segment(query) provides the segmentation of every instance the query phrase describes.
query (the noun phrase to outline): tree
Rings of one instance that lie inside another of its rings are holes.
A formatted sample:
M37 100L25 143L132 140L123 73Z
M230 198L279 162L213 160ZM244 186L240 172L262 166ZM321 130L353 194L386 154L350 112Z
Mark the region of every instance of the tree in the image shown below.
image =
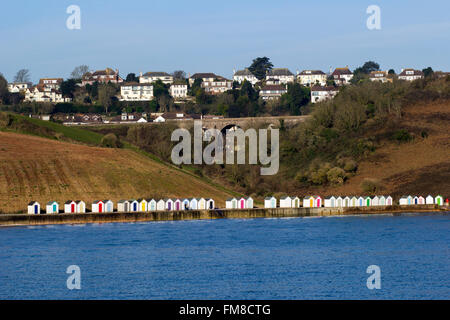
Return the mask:
M89 67L86 65L82 65L75 67L71 74L71 78L74 79L82 79L83 75L89 71Z
M176 80L185 80L186 78L186 73L184 71L180 70L175 70L177 71L174 71L172 75L175 81Z
M30 82L30 74L28 69L20 69L16 74L13 81L17 83L20 82Z
M434 72L432 68L430 67L426 68L421 71L424 73L424 77L427 78L432 77L434 74Z
M271 70L273 67L273 65L268 57L259 57L255 59L254 59L250 67L248 67L249 71L253 73L257 79L261 80L265 78L267 71Z
M0 73L0 100L1 102L6 104L9 100L9 93L7 85L8 84L2 73Z
M126 77L126 82L139 82L139 78L137 77L136 77L135 73L129 73Z
M378 71L380 68L379 64L373 61L367 61L369 62L365 62L363 66L356 69L355 68L354 74L358 74L359 73L364 74L368 74L373 71Z
M109 84L103 84L99 85L98 90L98 99L99 101L105 109L105 112L108 113L109 108L112 106L113 102L113 96L114 98L116 91L116 87L115 89L114 85L107 83Z
M388 72L389 75L395 75L396 74L394 69L390 69Z
M73 98L73 94L75 91L77 87L76 84L77 83L75 79L69 79L67 80L62 82L60 86L60 89L63 95L64 96L68 96L72 98Z

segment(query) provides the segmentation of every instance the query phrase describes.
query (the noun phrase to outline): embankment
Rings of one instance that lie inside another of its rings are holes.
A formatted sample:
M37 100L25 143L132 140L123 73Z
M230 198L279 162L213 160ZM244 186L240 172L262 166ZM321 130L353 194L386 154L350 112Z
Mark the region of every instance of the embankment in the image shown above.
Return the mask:
M120 212L108 213L62 214L42 214L36 215L24 214L0 215L0 226L29 225L66 224L102 223L121 222L167 221L186 220L201 220L208 219L237 218L241 219L252 218L273 218L335 216L369 214L396 214L416 212L448 212L448 208L440 207L433 205L416 205L414 206L388 206L372 207L350 208L286 208L266 209L264 208L235 210L231 209L176 211L144 212L134 212L124 213Z

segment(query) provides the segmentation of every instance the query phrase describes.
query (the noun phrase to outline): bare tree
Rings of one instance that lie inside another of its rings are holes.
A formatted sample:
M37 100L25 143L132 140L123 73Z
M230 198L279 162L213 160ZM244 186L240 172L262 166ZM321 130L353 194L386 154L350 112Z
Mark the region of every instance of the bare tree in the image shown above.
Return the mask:
M177 71L174 71L172 75L173 75L175 81L176 80L185 80L186 78L186 73L184 71L180 70L175 70Z
M28 69L20 69L16 74L13 81L17 83L20 82L30 82L30 74Z
M86 73L89 71L89 67L86 65L81 65L76 67L75 67L71 74L71 78L74 79L81 79L85 73Z
M113 97L115 96L116 90L113 85L107 84L103 84L99 86L98 91L98 99L105 109L105 112L108 113L109 109L109 107L111 107L113 103Z

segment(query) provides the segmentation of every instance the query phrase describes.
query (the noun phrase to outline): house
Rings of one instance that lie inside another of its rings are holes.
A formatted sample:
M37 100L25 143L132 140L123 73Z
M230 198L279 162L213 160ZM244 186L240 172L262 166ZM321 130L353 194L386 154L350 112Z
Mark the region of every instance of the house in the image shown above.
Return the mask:
M13 83L8 83L8 90L10 93L14 93L25 92L25 91L33 86L31 82L15 82Z
M325 199L324 200L324 207L332 207L330 208L336 207L336 198L334 196L330 196L332 197L329 197Z
M146 199L142 199L142 198L137 200L139 204L139 211L144 212L148 211L148 203Z
M190 77L189 76L188 82L189 80L189 85L192 86L196 80L200 79L203 82L213 82L217 77L218 76L213 73L195 73L195 74Z
M215 201L212 199L208 198L207 200L206 198L206 209L209 210L214 210L215 208Z
M76 202L71 200L69 200L65 202L64 207L64 213L75 213L77 212L76 207Z
M162 211L166 210L166 205L164 200L163 199L159 199L161 200L157 201L156 208L157 211Z
M198 200L196 198L192 198L190 199L189 208L193 210L197 210L198 208Z
M238 202L238 209L243 209L247 208L246 200L247 199L243 197L239 199Z
M179 98L186 98L187 96L188 87L187 84L172 84L169 89L169 93L172 97L176 99Z
M350 83L350 81L353 77L353 73L349 70L348 66L344 68L336 68L332 74L331 75L331 76L337 85L345 85Z
M147 199L147 211L156 211L157 209L157 203L155 199Z
M253 199L251 197L247 197L246 199L245 197L245 202L247 210L248 209L253 209L254 207Z
M369 79L372 81L376 81L384 83L387 82L392 82L393 80L393 79L388 77L388 72L386 71L372 71L369 75Z
M290 198L292 199L292 207L295 208L299 208L301 206L301 202L299 197L294 197Z
M260 96L263 100L272 100L280 98L283 94L287 93L287 87L282 85L268 85L266 84L262 89L261 87Z
M295 81L295 77L293 73L291 73L289 69L285 68L273 68L267 72L266 79L266 80L270 79L274 79L278 80L280 84L284 84L291 83Z
M405 68L407 69L402 69L401 73L398 75L398 79L400 80L411 81L424 78L424 75L422 71L413 69L411 68Z
M440 195L439 195L435 197L435 204L439 205L440 206L444 205L443 197Z
M174 210L178 211L182 210L182 204L180 199L174 199Z
M192 86L197 79L202 79L201 87L204 88L205 92L213 95L222 93L232 89L232 85L233 81L227 79L221 76L217 75L213 73L197 73L189 78L189 84Z
M28 214L40 214L40 204L36 201L30 201L32 202L28 203Z
M62 84L63 80L62 78L43 78L41 79L40 80L38 86L40 86L44 88L56 90L60 90L61 82Z
M119 202L118 200L117 211L120 212L129 212L130 204L128 200L120 200Z
M174 209L174 201L172 199L166 198L165 200L164 198L165 205L165 209L169 211L175 210Z
M123 79L120 77L118 69L114 70L111 68L107 68L104 70L98 70L94 72L88 72L83 75L82 80L82 86L86 86L87 84L92 85L96 82L101 83L109 83L109 82L113 83L118 84L123 82Z
M234 198L229 198L227 199L226 200L226 209L235 209L233 200L237 200Z
M132 212L136 212L140 211L139 208L139 202L137 200L133 199L129 201L130 205L129 209L131 209L128 211Z
M150 101L154 99L153 92L153 86L149 84L145 84L133 82L130 82L121 84L120 89L121 90L120 97L119 101Z
M180 112L167 112L160 115L152 121L155 122L163 122L170 121L175 120L173 121L182 120L191 120L192 118L188 116L184 113Z
M76 205L76 212L79 213L85 213L86 211L86 206L84 201L80 200L77 200L75 201Z
M244 80L252 84L253 87L259 80L256 77L252 72L250 72L248 68L243 69L245 70L239 70L237 71L233 70L233 81L235 81L241 84L245 81Z
M276 208L277 206L277 200L276 198L272 196L273 197L266 197L264 200L264 207L267 208Z
M91 212L94 213L101 213L105 212L105 205L103 201L99 200L95 200L92 204L91 208Z
M189 210L190 206L190 200L188 199L183 199L182 204L182 210Z
M434 197L433 197L430 195L429 194L426 198L426 204L434 204Z
M198 201L198 209L202 210L206 209L206 199L202 198L197 199Z
M55 201L49 201L46 205L46 213L49 214L55 214L59 213L59 204Z
M326 86L327 76L325 73L320 70L304 70L298 74L297 75L297 80L301 85L308 86L317 85L322 86Z
M333 86L313 86L311 89L311 103L315 103L334 98L337 94L339 91L339 89Z
M152 83L157 81L160 80L165 84L172 84L174 80L172 75L169 74L165 72L148 72L144 74L143 75L141 71L139 78L139 82L142 84L143 83Z
M34 87L25 89L25 97L24 101L31 102L39 102L56 103L60 103L69 102L73 100L68 97L64 97L60 92L55 89L45 88L39 85Z
M280 208L291 208L292 206L292 200L289 196L285 196L280 198Z

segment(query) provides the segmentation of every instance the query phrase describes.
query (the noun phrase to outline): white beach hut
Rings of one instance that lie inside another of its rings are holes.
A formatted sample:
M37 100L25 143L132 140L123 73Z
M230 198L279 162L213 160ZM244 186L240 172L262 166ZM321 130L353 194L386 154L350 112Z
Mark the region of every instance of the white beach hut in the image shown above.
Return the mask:
M410 204L408 202L408 196L402 196L399 200L399 204L402 205L406 205Z
M360 207L364 206L364 198L362 196L358 197L358 199L357 206Z
M59 204L55 201L49 201L46 205L46 213L49 214L55 214L59 213Z
M131 199L130 201L129 199L130 207L129 211L132 212L138 212L139 210L139 202L135 199Z
M228 209L233 209L233 199L235 198L227 198L225 204L226 204L225 208Z
M414 196L413 199L413 204L415 205L419 204L419 197L418 196Z
M386 206L392 206L393 204L393 198L391 196L387 196L386 199Z
M336 198L333 196L329 197L324 199L324 206L328 208L332 208L336 206Z
M36 201L30 201L32 202L28 203L28 214L40 214L40 204Z
M157 211L164 211L166 208L165 201L163 199L159 199L161 200L157 201L156 208Z
M303 199L303 207L310 208L314 207L315 201L314 202L314 197L310 196L308 196Z
M378 196L374 196L372 199L371 205L374 206L379 206L379 198Z
M291 197L292 201L292 207L295 208L299 208L301 206L301 202L299 197L295 196L296 197Z
M429 194L426 198L426 204L434 204L434 197L433 197L430 195Z
M181 199L174 199L174 209L175 211L179 211L182 210L182 203Z
M196 198L192 198L191 197L189 206L191 210L197 210L198 208L198 200Z
M277 200L276 198L272 196L273 197L266 197L264 200L264 204L265 208L276 208L277 204Z
M385 206L386 204L386 197L383 195L379 197L379 206Z
M188 199L183 199L182 202L182 210L189 210L190 208L190 200Z
M76 213L76 202L72 200L69 200L64 203L64 213Z
M156 211L156 209L157 203L155 199L147 199L147 211Z
M104 206L104 202L100 200L94 200L91 206L91 212L94 213L103 213L105 209Z
M130 210L130 204L128 200L119 200L117 206L118 212L129 212Z
M114 212L114 205L113 201L106 199L107 200L103 200L104 206L104 212L108 212L109 213Z
M238 209L243 209L247 208L246 200L247 199L243 197L239 199L238 202Z
M292 206L292 201L291 197L287 196L284 196L280 198L280 208L291 208Z
M171 199L167 198L163 200L165 201L165 209L169 211L173 211L174 209L174 201Z
M148 210L148 201L145 199L141 198L137 200L138 202L138 211L143 212L149 211Z
M346 207L350 207L351 205L351 198L347 196L343 199L343 206Z
M76 205L76 212L79 213L85 213L86 211L86 205L84 201L80 200L77 200L75 201Z
M204 198L200 198L196 200L198 200L198 209L202 210L206 209L206 199Z
M419 196L418 199L418 204L421 205L425 204L425 198L423 196Z
M344 203L343 198L340 196L339 195L336 199L336 207L343 207Z
M251 197L247 197L246 199L245 197L246 202L245 200L246 208L251 209L255 208L254 207L253 200Z
M209 210L214 210L215 208L215 201L213 199L209 198L207 199L206 200L206 209Z

